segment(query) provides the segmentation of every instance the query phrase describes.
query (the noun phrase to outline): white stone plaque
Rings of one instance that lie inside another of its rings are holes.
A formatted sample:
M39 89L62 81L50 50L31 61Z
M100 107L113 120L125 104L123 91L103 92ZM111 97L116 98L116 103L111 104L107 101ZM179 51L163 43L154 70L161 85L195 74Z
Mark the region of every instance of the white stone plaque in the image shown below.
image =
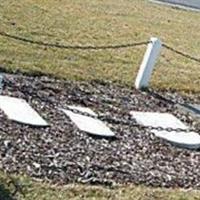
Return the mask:
M138 123L143 125L146 126L160 127L167 128L172 128L174 129L179 128L184 129L188 129L188 127L183 124L183 123L174 116L172 114L164 113L143 112L141 112L131 111L130 114L135 118ZM181 147L186 148L195 149L199 149L200 147L200 136L198 133L194 132L181 132L171 131L173 132L164 131L152 130L150 131L156 135L156 136L166 140Z
M2 109L9 119L20 123L27 124L34 126L48 126L48 123L31 107L25 100L17 98L6 96L4 96L0 95L0 109Z
M114 137L115 135L103 122L98 119L95 119L91 117L82 115L83 114L78 114L66 109L59 109L61 110L76 124L79 129L88 133L91 134L99 136L108 137ZM77 106L69 106L69 108L73 109L90 114L90 115L97 116L91 109Z

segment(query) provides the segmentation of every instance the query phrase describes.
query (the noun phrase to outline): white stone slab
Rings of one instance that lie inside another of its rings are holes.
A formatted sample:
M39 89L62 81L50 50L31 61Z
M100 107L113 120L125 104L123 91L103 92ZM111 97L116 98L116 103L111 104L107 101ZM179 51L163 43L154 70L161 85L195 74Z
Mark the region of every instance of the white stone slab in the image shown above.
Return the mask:
M71 120L76 124L79 129L88 133L91 134L99 136L108 137L114 137L115 135L103 122L98 119L94 119L91 117L86 116L79 114L73 113L73 112L66 109L59 109L61 110L67 115L68 115ZM82 107L73 106L69 106L69 108L77 109L78 110L82 112L85 112L92 115L97 116L91 109Z
M160 127L167 128L175 128L173 129L179 128L184 129L188 129L188 127L186 126L179 120L174 116L170 114L166 113L161 113L145 112L141 112L131 111L130 114L135 118L138 123L143 125L146 126ZM198 133L192 132L187 133L185 132L178 132L174 131L172 132L164 131L152 130L150 131L156 135L156 136L166 140L178 146L185 148L195 149L199 149L200 147L200 136Z
M147 112L143 112L131 111L130 114L135 118L137 122L146 126L152 126L156 127L160 126L164 128L170 128L168 127L175 128L187 129L188 127L186 126L179 120L174 116L171 114L167 113L163 113Z
M47 122L41 117L40 116L25 100L17 98L6 96L4 96L0 95L0 109L3 110L8 117L10 119L21 123L28 124L34 126L48 126Z

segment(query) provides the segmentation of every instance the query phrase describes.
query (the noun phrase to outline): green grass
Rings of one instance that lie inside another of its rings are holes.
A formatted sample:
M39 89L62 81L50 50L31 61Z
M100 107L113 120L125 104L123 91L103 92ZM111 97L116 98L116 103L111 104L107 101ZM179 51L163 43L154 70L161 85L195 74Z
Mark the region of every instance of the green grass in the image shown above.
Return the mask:
M122 44L148 40L153 36L158 37L164 42L184 52L191 54L192 56L199 57L200 45L199 33L200 31L200 13L184 11L150 3L146 0L52 0L0 0L0 30L15 35L31 39L45 42L72 45L93 45ZM145 50L145 46L136 48L113 50L93 51L67 50L52 48L47 48L36 45L32 45L6 38L0 37L0 66L11 72L41 73L48 74L60 78L75 80L84 80L89 81L94 79L107 80L130 86L132 86L138 69L143 57ZM16 178L20 183L25 184L24 188L26 196L24 199L21 195L20 199L54 200L65 199L127 199L144 200L148 199L195 200L200 199L200 193L196 191L185 191L178 189L147 188L142 186L117 186L112 189L100 187L78 185L60 186L51 185L44 183L36 182L26 177L21 176ZM189 92L199 92L200 74L199 72L200 64L189 60L163 49L152 78L151 86L160 89L172 89ZM0 199L9 199L12 188L7 188L8 181L4 173L0 173L0 195Z
M21 185L22 193L19 192L14 196L21 200L36 200L34 199L41 200L93 200L91 199L98 200L132 200L130 199L139 200L184 200L196 200L200 199L200 191L189 190L173 189L175 190L166 189L152 188L148 188L141 186L115 186L112 188L108 188L99 186L77 185L70 185L62 186L52 185L45 183L36 182L27 177L23 176L14 177L15 182ZM12 195L11 194L14 190L14 188L11 184L10 187L3 187L2 183L10 181L4 174L0 173L0 199L7 200L11 200Z
M200 29L200 14L196 12L190 12L154 4L146 0L83 0L20 0L16 1L12 0L0 1L0 17L1 31L35 40L53 43L76 45L99 45L129 43L129 42L148 40L152 36L158 37L164 42L196 57L199 57L200 45L199 35ZM46 48L36 45L32 45L6 38L0 37L0 65L11 71L21 71L29 73L38 72L46 73L57 77L66 79L87 80L97 79L108 80L131 86L134 82L135 77L145 51L145 46L135 48L115 50L91 51L69 50L50 48ZM151 81L152 87L163 89L170 88L183 91L199 92L200 75L199 70L200 64L189 60L163 49Z

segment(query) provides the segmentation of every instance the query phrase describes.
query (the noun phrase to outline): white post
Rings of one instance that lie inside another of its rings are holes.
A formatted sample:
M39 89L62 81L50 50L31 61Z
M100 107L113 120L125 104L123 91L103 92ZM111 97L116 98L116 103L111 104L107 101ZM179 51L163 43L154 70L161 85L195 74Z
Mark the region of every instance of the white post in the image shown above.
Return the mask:
M141 65L137 76L136 78L135 85L136 89L138 89L147 88L148 86L149 81L151 77L152 72L157 59L161 50L162 45L161 41L157 38L152 37L150 40L151 41L148 45Z

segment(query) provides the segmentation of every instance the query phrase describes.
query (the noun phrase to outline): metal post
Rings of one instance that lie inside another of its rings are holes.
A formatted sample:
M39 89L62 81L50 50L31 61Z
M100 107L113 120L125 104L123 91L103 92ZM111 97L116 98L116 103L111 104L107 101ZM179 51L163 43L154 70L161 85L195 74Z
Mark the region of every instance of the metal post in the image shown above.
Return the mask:
M161 41L157 38L152 37L150 40L151 42L149 43L146 51L141 65L137 76L136 78L135 85L136 89L140 89L147 88L149 83L154 66L161 50L162 45Z

